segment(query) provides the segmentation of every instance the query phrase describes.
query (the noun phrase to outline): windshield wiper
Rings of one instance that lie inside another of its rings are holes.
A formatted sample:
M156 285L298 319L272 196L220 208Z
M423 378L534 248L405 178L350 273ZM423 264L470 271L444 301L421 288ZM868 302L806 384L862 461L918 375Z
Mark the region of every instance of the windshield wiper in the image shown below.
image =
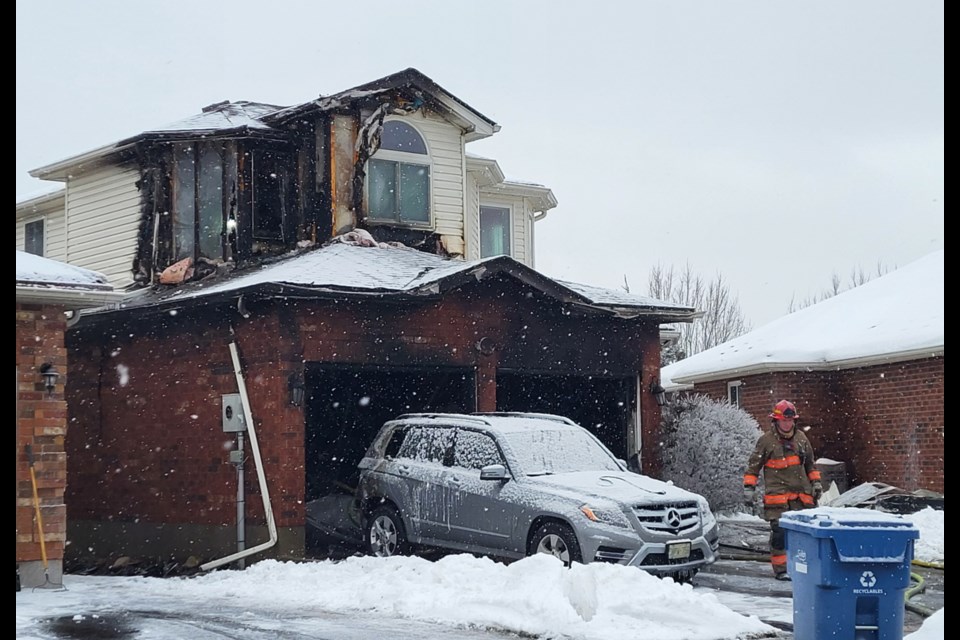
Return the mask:
M541 476L546 475L553 475L553 471L546 470L542 470L542 471L527 473L526 475L529 477Z

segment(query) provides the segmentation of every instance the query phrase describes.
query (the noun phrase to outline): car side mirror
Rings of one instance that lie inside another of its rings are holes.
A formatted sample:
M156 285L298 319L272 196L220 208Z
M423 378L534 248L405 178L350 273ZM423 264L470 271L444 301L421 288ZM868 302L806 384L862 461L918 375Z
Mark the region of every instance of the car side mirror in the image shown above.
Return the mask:
M629 468L625 459L617 458L617 462L621 465L622 468L627 469Z
M480 480L492 480L501 481L509 479L506 467L501 464L495 464L482 467L480 471Z

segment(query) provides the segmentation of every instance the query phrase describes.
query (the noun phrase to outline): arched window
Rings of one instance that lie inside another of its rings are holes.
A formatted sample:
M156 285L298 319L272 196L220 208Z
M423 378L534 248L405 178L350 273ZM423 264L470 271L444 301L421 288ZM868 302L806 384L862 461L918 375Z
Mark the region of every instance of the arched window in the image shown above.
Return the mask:
M430 157L424 139L413 126L398 120L390 120L383 124L380 147L368 163L368 207L370 220L416 225L430 225Z

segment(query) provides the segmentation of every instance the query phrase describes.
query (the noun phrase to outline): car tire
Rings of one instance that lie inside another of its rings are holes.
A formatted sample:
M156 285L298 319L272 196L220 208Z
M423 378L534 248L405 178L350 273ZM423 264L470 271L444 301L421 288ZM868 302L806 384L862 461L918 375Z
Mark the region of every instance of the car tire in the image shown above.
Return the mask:
M364 533L364 540L366 549L369 554L378 557L389 557L408 554L408 544L402 519L398 511L391 506L384 505L376 508L368 516Z
M531 538L528 550L528 555L533 555L537 553L543 553L551 555L561 560L565 566L569 566L574 562L582 562L582 555L579 543L573 529L566 524L555 522L546 522L539 527Z

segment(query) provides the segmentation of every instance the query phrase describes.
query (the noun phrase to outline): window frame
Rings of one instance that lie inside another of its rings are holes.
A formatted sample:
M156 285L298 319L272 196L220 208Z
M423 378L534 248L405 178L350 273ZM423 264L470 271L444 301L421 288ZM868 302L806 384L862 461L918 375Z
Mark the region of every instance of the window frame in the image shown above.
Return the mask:
M727 381L727 402L733 406L739 408L741 407L741 397L740 388L742 385L742 381L736 379L736 381Z
M24 251L33 255L37 255L40 257L47 257L47 240L48 236L46 228L46 216L37 216L23 220L24 236ZM28 242L27 227L32 224L35 224L40 222L42 231L41 244L41 253L37 254L28 250Z
M195 263L201 258L223 261L226 256L226 227L227 195L226 181L228 173L226 163L228 155L225 143L221 140L184 140L174 142L171 146L172 169L170 173L171 247L173 262L191 257ZM206 256L201 253L202 196L201 192L204 152L214 151L218 160L220 175L219 197L220 211L219 256ZM178 220L181 214L179 206L180 195L183 183L181 179L181 160L187 158L187 150L192 154L192 181L188 195L192 196L192 225L193 229L191 249L188 255L179 258L180 248L178 244Z
M482 259L504 255L514 258L516 247L516 242L514 225L515 223L515 204L510 202L485 199L480 202L477 209L478 217L477 222L479 246L477 255ZM507 211L507 226L506 224L508 247L508 251L504 253L487 256L483 254L484 240L483 213L484 208L503 210Z
M412 128L420 137L426 150L425 154L379 148L368 160L365 167L366 177L364 181L364 205L366 222L373 225L393 225L421 229L433 229L435 221L435 210L433 180L433 159L427 137L420 128L403 118L389 118L384 121L384 126L390 122L400 122ZM405 220L399 207L400 199L400 165L425 167L427 171L426 187L427 195L427 221ZM397 195L395 199L397 206L394 218L379 217L373 214L371 206L371 180L370 162L375 160L393 163Z

